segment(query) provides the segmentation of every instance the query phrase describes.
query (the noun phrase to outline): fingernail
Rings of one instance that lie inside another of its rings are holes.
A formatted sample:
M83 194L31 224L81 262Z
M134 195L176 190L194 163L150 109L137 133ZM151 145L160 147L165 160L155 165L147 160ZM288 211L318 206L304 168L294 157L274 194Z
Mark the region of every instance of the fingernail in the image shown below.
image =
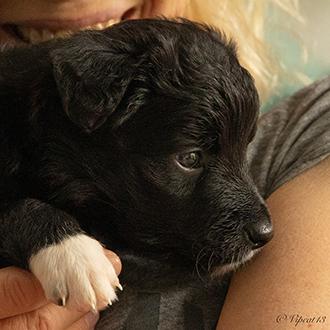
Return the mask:
M99 318L99 314L91 311L85 315L85 321L87 324L90 330L93 330Z

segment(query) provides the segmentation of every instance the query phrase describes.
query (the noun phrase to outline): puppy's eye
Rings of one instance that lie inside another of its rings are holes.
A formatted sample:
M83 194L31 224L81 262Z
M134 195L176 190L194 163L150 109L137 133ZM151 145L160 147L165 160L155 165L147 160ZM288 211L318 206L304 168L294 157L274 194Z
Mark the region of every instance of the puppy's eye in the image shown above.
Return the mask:
M201 156L200 152L188 152L190 153L177 154L176 157L176 161L183 167L187 169L192 169L197 168L201 166L200 162L201 160Z

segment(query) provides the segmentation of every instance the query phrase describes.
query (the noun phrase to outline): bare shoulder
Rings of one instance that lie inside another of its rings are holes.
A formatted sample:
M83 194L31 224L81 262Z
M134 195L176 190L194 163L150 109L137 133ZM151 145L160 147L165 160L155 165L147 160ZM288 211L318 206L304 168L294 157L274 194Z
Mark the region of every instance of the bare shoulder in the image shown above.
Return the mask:
M330 321L330 315L328 307L330 303L330 293L328 289L330 285L330 202L330 158L327 158L311 169L282 186L271 195L267 201L271 214L275 232L275 237L256 257L253 261L235 275L229 290L228 296L219 321L218 329L242 329L247 330L270 329L278 329L279 324L285 324L286 328L300 324L318 324L318 329L324 329Z

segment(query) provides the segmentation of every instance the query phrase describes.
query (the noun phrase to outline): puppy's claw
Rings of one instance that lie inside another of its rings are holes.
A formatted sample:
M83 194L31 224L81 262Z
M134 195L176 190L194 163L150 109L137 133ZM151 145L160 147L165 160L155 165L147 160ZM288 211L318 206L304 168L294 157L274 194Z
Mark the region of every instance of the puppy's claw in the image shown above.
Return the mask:
M58 305L61 306L65 307L66 305L66 297L61 297L63 298L59 298L58 301Z
M116 287L121 291L123 291L123 288L121 284L119 283L115 285L117 286Z
M109 299L108 300L108 305L111 306L112 305L112 301Z

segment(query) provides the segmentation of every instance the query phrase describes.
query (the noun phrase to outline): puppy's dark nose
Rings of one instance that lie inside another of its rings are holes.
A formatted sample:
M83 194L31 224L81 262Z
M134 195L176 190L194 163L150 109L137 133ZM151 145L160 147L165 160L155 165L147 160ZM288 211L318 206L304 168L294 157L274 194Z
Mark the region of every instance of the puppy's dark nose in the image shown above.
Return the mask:
M262 222L260 223L253 223L248 225L244 228L248 239L252 244L252 249L256 249L261 247L265 245L267 243L273 238L274 234L273 228L270 222Z

